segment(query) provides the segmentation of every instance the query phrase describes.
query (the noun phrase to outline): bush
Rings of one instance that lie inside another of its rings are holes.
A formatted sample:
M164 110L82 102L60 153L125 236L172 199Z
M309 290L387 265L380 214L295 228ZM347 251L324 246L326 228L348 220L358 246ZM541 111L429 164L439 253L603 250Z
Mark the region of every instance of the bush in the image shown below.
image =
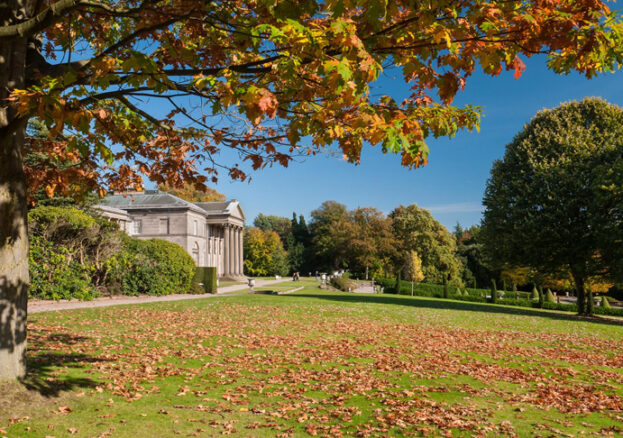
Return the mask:
M332 276L330 280L330 284L337 289L343 291L348 292L349 288L353 291L356 287L356 283L349 279L349 274L344 274L340 277Z
M55 300L76 298L82 300L92 300L96 295L96 289L90 278L90 271L82 266L72 258L70 253L65 247L57 247L51 242L39 236L30 236L30 243L29 261L30 281L29 296L42 299L50 299Z
M611 308L610 304L606 296L602 296L601 302L601 306L599 307L606 308Z
M549 288L548 287L546 294L545 301L549 303L555 303L556 301L553 294Z
M160 296L178 293L185 293L189 290L196 268L193 259L180 245L160 239L142 240L131 238L127 238L124 250L115 256L111 262L111 280L116 279L121 282L121 293L127 295L136 295L143 294Z
M217 294L217 276L216 267L196 267L196 273L194 279L194 283L202 283L201 289L206 293Z

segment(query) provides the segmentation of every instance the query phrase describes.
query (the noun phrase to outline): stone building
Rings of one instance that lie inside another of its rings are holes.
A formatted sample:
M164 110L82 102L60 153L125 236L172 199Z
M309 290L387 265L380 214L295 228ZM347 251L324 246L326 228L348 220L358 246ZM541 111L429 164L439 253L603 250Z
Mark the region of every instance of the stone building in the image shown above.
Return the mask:
M143 239L160 238L179 244L191 255L197 266L209 266L216 267L219 278L243 278L243 237L245 216L238 201L192 203L170 194L156 190L148 190L144 192L139 192L109 195L96 207L102 215L118 223L123 231L134 237Z

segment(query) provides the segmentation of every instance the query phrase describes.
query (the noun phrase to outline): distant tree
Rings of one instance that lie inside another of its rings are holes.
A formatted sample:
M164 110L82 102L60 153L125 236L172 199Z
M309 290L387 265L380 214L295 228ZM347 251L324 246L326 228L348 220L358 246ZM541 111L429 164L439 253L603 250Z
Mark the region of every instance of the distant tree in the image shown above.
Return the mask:
M312 211L311 214L312 220L310 224L312 250L314 257L313 261L318 269L336 269L344 267L347 259L347 248L349 221L348 211L345 205L339 203L334 201L325 201L319 208Z
M244 262L245 274L253 276L282 275L287 275L289 270L287 259L287 254L277 233L269 230L265 231L258 228L249 228L244 235Z
M301 214L297 222L296 213L293 213L292 226L292 231L294 238L297 243L301 243L304 247L308 247L310 244L310 238L311 238L309 229L306 223L305 217Z
M466 230L462 227L459 221L458 220L453 230L453 234L457 240L457 243L463 236Z
M491 269L488 261L485 257L482 250L483 245L474 239L468 240L461 240L458 245L456 253L463 266L462 279L471 285L474 281L482 287L487 287L490 283L492 279L497 278L498 274L496 270Z
M281 239L282 242L285 246L288 236L288 235L292 233L292 226L291 222L288 218L272 215L265 215L261 213L254 219L254 226L262 230L267 231L273 231L277 233Z
M484 197L485 210L482 231L485 248L491 259L513 264L531 266L542 272L555 272L562 269L570 271L577 293L579 314L591 314L591 309L586 304L586 284L591 276L600 275L619 276L623 265L623 228L620 224L623 213L623 109L599 99L592 98L564 104L557 108L539 112L507 146L503 160L494 163Z
M226 196L212 188L208 187L199 188L189 182L180 182L179 185L173 185L167 182L158 186L160 190L174 195L189 202L218 202L226 200Z
M305 254L305 248L302 243L296 242L293 233L289 233L286 239L285 248L288 253L288 261L289 267L291 272L300 272L304 266L305 260L304 256Z
M388 265L396 250L396 243L392 232L391 221L380 211L372 207L356 208L349 213L349 222L345 229L346 235L347 255L350 271L359 273L366 278L377 275Z
M422 270L422 264L421 260L416 251L410 251L405 254L405 258L404 279L410 281L416 282L420 282L424 280L424 274Z
M390 214L395 239L399 242L403 250L415 250L421 258L425 281L440 284L446 278L453 280L460 280L461 263L456 254L456 241L446 228L433 218L429 211L420 208L414 204L407 207L401 206L393 210Z

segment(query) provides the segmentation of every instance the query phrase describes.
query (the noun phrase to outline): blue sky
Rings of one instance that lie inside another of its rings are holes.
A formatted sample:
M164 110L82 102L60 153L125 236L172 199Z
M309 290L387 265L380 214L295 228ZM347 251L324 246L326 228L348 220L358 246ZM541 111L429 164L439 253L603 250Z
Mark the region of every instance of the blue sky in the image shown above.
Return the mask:
M554 107L565 101L581 99L588 96L598 96L623 107L623 72L608 74L589 80L578 74L557 75L547 70L544 57L537 57L526 61L527 69L519 80L513 79L513 72L504 72L497 78L477 73L468 80L465 91L459 93L454 103L458 105L472 104L485 107L480 133L461 132L454 138L429 139L430 153L428 165L421 169L409 170L401 166L397 155L383 155L380 149L368 146L363 149L361 164L357 166L347 163L336 157L318 156L293 164L288 168L274 167L253 173L251 182L233 182L223 178L215 187L230 199L239 199L247 216L248 225L260 213L291 217L293 211L307 216L325 200L333 200L344 204L349 208L373 206L388 214L395 206L415 203L430 210L434 217L451 230L457 221L466 226L479 223L481 218L481 201L492 162L502 157L506 145L531 117L540 109ZM376 91L403 98L405 86L397 72L387 72L378 82Z

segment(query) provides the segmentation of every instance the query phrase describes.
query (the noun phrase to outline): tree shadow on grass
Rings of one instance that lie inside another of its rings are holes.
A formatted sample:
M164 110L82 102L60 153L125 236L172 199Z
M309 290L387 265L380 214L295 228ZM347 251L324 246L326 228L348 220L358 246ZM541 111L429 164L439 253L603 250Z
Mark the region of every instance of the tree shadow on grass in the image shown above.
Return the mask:
M288 298L313 298L348 303L368 303L398 305L412 307L477 312L539 317L565 321L584 321L598 324L611 325L623 327L623 320L600 317L582 317L575 314L499 305L480 303L456 301L425 297L405 297L385 294L379 295L370 295L339 293L328 294L299 293L283 295Z
M61 343L69 346L88 341L89 337L71 335L62 333L54 333L46 336L46 340L41 345L29 350L27 357L27 375L20 381L29 391L35 391L44 396L49 397L58 396L61 392L84 388L94 388L99 382L89 378L74 376L89 364L111 360L100 357L76 352L53 352L45 350L45 342Z
M15 381L0 381L0 423L6 419L24 416L32 416L34 412L40 412L57 409L56 404L60 403L67 398L66 393L82 389L95 388L100 382L84 376L84 370L90 364L100 362L109 361L109 359L71 351L71 345L87 341L91 338L60 333L46 333L45 339L35 341L33 347L29 349L26 360L27 364L27 373L25 377ZM46 349L51 343L67 345L67 352L55 352Z

